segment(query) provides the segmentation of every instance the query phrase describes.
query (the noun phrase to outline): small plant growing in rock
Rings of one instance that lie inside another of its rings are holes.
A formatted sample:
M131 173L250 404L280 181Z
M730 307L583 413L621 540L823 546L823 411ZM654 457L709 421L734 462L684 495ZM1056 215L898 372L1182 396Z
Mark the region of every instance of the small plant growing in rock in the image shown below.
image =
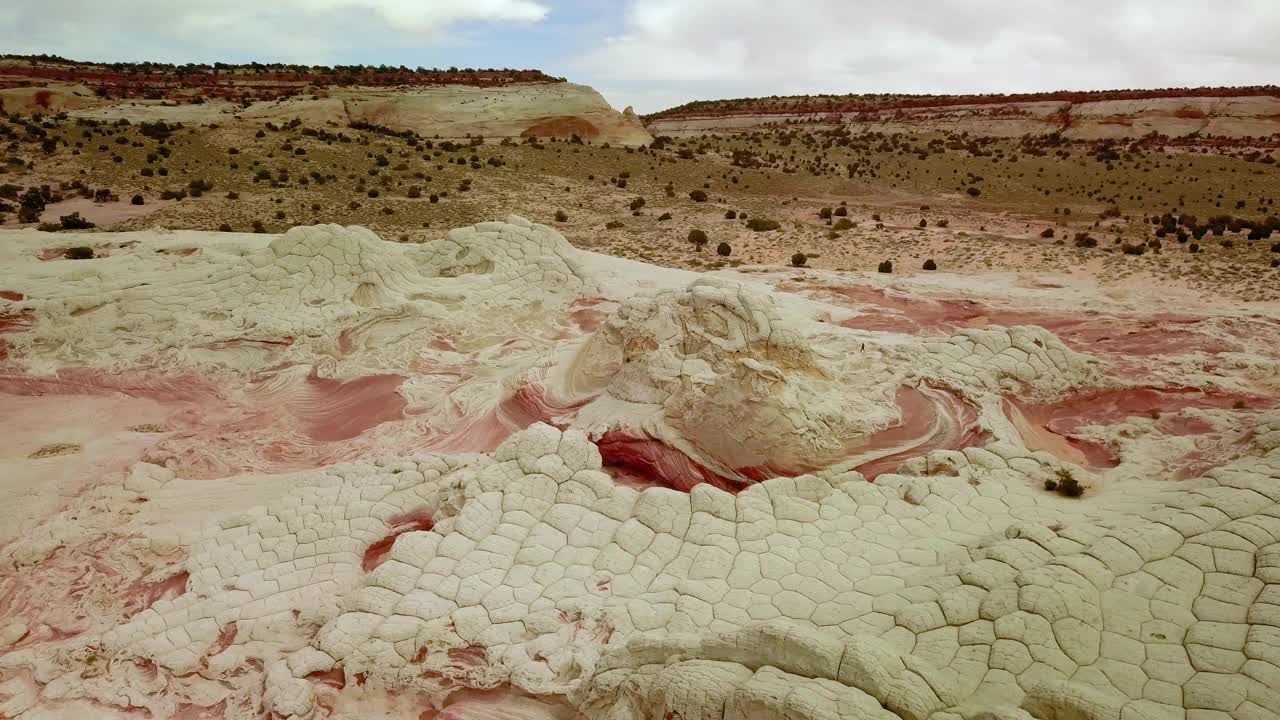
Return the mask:
M63 255L65 259L74 260L92 259L95 257L93 249L87 246L78 246L65 249Z
M1053 491L1066 497L1078 498L1084 494L1085 489L1078 481L1070 470L1065 468L1057 468L1054 478L1044 480L1044 488L1049 491Z

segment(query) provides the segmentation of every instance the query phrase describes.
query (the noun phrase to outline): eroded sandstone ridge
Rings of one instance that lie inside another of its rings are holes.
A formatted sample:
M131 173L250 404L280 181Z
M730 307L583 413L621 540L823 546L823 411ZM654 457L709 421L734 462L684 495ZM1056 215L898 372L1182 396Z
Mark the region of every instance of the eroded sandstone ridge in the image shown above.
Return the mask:
M1182 307L1173 295L1152 315L1150 298L1087 291L1068 301L1041 284L967 277L963 297L943 278L893 279L780 269L695 275L577 251L551 228L516 218L458 229L425 245L389 244L363 228L299 227L279 236L168 232L94 235L96 260L42 260L66 235L14 231L2 243L0 399L7 409L0 587L0 716L303 718L388 716L652 719L1005 718L1263 718L1280 716L1280 423L1275 387L1280 329L1274 309Z

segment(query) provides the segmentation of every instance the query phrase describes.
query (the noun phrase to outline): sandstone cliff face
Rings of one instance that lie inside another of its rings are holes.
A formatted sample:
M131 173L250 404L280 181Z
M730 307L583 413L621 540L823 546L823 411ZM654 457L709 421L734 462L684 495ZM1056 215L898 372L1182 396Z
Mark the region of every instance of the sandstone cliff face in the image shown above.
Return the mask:
M647 127L655 135L681 135L707 132L748 130L788 121L812 121L848 124L853 131L914 132L945 130L991 136L1018 136L1059 132L1073 139L1092 139L1138 137L1153 132L1179 138L1196 133L1231 138L1265 136L1280 132L1280 97L1262 95L1217 97L1197 96L1079 102L1052 100L1033 102L976 103L884 109L857 113L806 112L756 112L740 109L727 113L702 112L674 113L648 120Z
M556 137L567 139L575 135L586 141L636 146L653 141L635 113L614 110L602 95L588 86L565 82L524 82L485 87L462 84L329 88L279 99L254 102L247 109L227 99L214 98L198 104L192 103L190 89L176 90L165 95L165 99L127 98L101 98L83 84L38 80L27 86L0 88L0 106L12 112L68 112L74 116L106 120L157 121L192 123L222 123L234 119L282 123L297 118L310 124L332 122L344 127L356 121L402 130L411 130L426 137L457 138L480 135L487 138Z

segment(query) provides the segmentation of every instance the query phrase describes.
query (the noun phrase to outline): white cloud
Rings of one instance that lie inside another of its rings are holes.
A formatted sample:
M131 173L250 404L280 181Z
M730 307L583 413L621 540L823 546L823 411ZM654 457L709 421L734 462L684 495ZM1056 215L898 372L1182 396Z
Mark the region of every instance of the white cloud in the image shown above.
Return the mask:
M1274 83L1280 75L1280 44L1273 39L1280 22L1280 3L1275 0L962 0L699 0L630 0L621 28L568 65L570 77L599 86L618 104L634 104L640 113L664 108L657 101L826 92L983 92Z
M532 23L544 20L551 8L540 0L202 0L197 2L190 0L42 0L22 3L0 15L0 45L6 52L59 54L76 59L127 60L152 60L176 62L227 60L233 58L310 63L332 63L339 54L356 54L373 63L381 62L378 54L397 44L449 44L451 27L462 22Z

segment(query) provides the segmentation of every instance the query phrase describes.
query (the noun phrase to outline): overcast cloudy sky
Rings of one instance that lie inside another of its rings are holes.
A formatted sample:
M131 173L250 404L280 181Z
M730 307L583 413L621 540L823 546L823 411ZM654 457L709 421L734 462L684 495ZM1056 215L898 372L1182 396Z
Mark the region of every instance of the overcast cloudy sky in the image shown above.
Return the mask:
M58 54L79 59L187 62L242 61L484 67L533 67L596 87L618 108L631 104L642 114L694 99L828 92L1006 92L1042 90L1280 83L1280 0L110 0L19 0L0 4L0 46L5 52Z

